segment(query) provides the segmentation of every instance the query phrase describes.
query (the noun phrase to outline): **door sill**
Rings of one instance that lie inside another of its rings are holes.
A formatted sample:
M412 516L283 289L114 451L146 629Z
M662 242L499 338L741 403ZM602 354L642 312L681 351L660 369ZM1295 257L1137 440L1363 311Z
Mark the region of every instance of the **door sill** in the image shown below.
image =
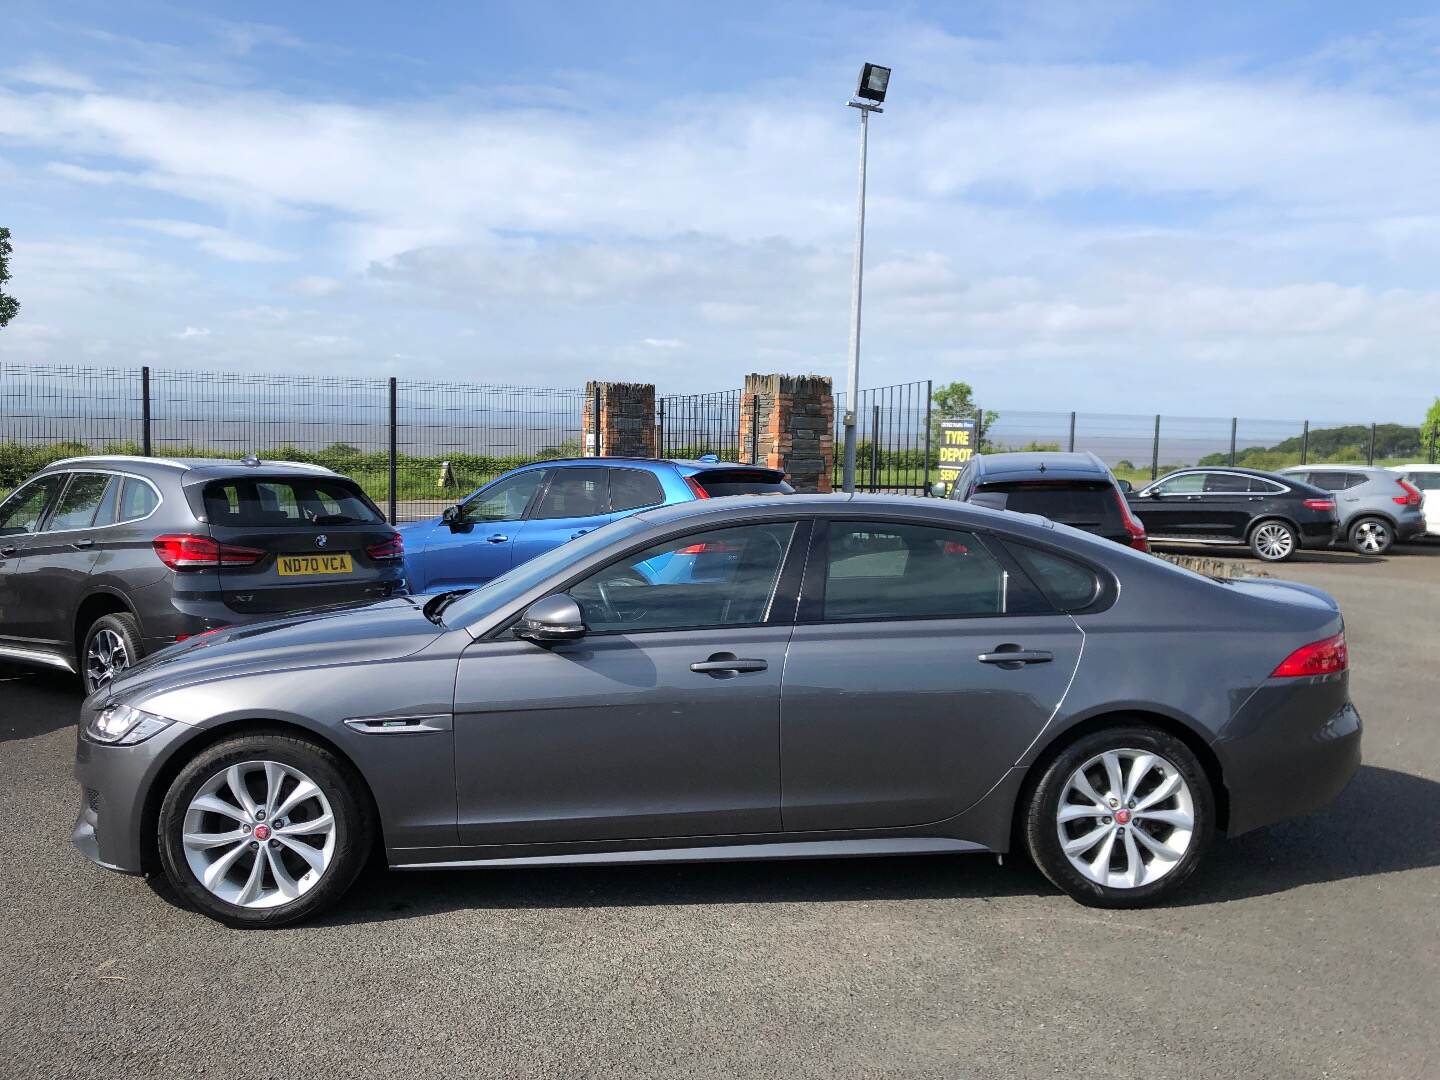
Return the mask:
M989 850L981 844L945 837L912 837L902 837L770 842L529 856L448 860L439 862L405 863L391 864L392 870L415 870L483 868L630 865L695 862L724 862L774 859L781 860L871 856L984 853Z

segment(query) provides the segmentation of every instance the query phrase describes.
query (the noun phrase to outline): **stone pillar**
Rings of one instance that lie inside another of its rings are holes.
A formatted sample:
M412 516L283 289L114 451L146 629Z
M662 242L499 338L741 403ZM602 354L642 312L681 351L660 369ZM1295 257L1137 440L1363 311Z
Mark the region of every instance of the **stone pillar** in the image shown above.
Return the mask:
M740 430L740 461L783 469L790 483L801 492L828 492L832 490L834 459L834 409L831 381L828 377L751 374L746 377L741 403Z
M583 410L583 455L590 456L656 457L655 388L654 384L590 381L586 386ZM598 441L595 415L597 402L599 407Z

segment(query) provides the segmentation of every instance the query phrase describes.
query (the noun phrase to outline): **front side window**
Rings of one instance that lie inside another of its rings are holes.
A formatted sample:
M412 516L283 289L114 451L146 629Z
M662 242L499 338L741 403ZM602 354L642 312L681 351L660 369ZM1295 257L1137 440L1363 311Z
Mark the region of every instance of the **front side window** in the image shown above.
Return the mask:
M94 524L95 517L111 479L110 475L97 473L77 473L73 477L46 526L47 532L89 528Z
M1151 493L1161 495L1172 495L1199 494L1205 490L1206 474L1200 473L1189 473L1171 477L1163 480L1150 489Z
M599 516L605 514L608 499L606 469L597 467L576 467L557 469L531 516L536 519L552 519Z
M998 615L1006 613L1010 575L974 534L956 530L909 524L843 521L831 523L824 608L825 619L934 618Z
M756 524L696 533L661 543L612 563L571 588L569 594L579 603L589 630L631 632L672 629L756 625L766 621L781 569L795 528L792 522Z
M33 481L17 490L0 505L0 535L12 535L34 533L48 508L64 485L66 474L54 474Z
M533 469L497 481L481 491L464 504L461 509L460 521L464 523L510 521L519 520L523 515L526 507L547 473L542 469Z

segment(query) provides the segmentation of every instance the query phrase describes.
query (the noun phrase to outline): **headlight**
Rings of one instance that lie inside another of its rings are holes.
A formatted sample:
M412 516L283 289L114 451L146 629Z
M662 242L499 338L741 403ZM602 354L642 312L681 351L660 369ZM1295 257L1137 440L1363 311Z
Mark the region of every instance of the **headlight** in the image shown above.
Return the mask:
M105 708L90 721L84 734L95 741L108 744L133 745L151 737L171 725L171 720L124 705L117 704Z

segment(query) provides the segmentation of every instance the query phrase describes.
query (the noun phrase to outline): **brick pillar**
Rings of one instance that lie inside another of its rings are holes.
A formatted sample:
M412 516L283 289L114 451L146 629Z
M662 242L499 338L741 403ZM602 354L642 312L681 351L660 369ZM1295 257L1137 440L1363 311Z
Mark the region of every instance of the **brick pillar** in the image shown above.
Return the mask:
M584 455L656 457L655 400L654 384L590 381L586 386L583 410ZM594 414L597 400L599 404L599 432L598 448L595 440L596 426Z
M740 461L783 469L792 485L801 492L831 492L834 463L834 409L831 381L828 377L749 374L746 378L741 403L740 430Z

